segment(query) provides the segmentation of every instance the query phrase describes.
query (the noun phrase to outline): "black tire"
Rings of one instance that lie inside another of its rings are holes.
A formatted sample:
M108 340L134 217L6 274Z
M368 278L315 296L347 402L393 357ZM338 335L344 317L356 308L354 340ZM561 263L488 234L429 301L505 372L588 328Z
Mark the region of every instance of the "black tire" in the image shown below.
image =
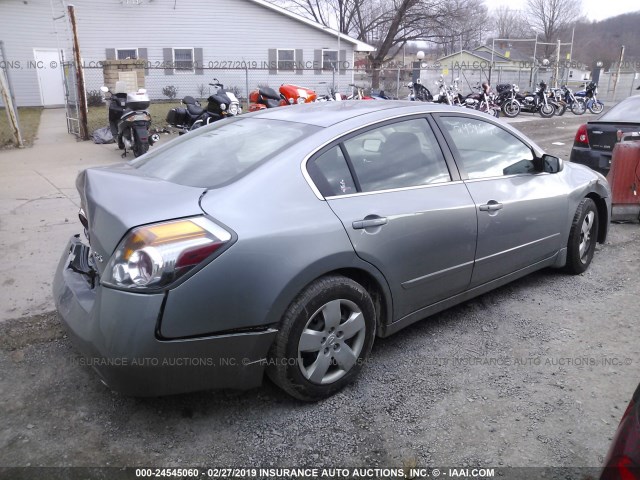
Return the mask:
M599 223L598 212L594 201L590 198L584 198L579 205L574 216L569 236L567 247L567 262L565 268L566 272L576 275L585 272L588 268L593 258L597 241Z
M556 111L552 104L548 104L546 105L542 105L539 110L539 113L542 118L552 118Z
M133 152L135 157L138 157L142 155L147 152L149 148L149 144L144 142L136 141L136 142L133 147Z
M563 116L567 109L567 107L566 103L560 103L562 104L558 104L558 107L556 111L556 115L559 116Z
M577 100L571 104L571 110L573 114L578 116L583 115L586 111L587 110L586 105L584 101Z
M604 108L604 104L602 102L598 101L594 101L590 103L589 108L590 112L594 114L601 114Z
M519 114L521 110L519 102L512 100L513 101L508 101L503 104L502 110L506 117L510 118L514 118Z
M363 286L348 278L336 274L316 280L303 290L290 305L284 316L278 333L269 353L267 373L272 381L290 395L303 401L316 401L331 396L353 381L360 372L373 344L376 326L375 307L369 294ZM305 336L309 343L301 341L304 332L308 332ZM340 328L349 329L349 338ZM348 369L341 365L347 358ZM360 329L354 334L355 327Z

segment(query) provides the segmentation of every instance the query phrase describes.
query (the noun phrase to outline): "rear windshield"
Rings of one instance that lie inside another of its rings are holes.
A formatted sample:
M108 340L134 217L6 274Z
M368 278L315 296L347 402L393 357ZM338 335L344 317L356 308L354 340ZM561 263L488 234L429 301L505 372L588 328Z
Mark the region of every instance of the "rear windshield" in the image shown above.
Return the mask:
M171 143L130 162L130 165L145 175L183 185L207 188L216 188L233 182L261 164L318 129L318 127L297 123L266 119L239 117L233 120L223 121L190 133Z
M615 106L598 119L598 121L616 123L620 122L631 123L640 123L640 96L636 96L628 99Z

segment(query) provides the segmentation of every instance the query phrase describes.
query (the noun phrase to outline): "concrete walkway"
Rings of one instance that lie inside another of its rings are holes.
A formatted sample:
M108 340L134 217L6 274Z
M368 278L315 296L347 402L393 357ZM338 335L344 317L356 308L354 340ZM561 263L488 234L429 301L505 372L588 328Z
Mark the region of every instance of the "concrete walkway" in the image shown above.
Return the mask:
M78 142L75 136L67 133L65 109L44 109L36 140L31 148L0 151L0 268L0 321L49 311L54 309L51 292L51 284L54 272L63 249L69 237L83 230L76 216L79 208L79 197L75 187L75 179L80 171L89 167L121 162L120 152L114 144L97 145L92 142Z

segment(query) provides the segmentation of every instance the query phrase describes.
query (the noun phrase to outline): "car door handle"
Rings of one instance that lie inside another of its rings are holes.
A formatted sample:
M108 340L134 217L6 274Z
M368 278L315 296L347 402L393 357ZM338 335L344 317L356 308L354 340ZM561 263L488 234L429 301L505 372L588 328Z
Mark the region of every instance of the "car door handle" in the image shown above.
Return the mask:
M479 206L479 210L482 211L486 211L488 212L493 211L497 211L503 208L503 204L492 200L493 201L489 201L487 204L481 205Z
M374 218L368 218L361 220L353 221L352 226L354 229L364 229L373 227L377 227L385 225L388 221L386 217L376 217Z

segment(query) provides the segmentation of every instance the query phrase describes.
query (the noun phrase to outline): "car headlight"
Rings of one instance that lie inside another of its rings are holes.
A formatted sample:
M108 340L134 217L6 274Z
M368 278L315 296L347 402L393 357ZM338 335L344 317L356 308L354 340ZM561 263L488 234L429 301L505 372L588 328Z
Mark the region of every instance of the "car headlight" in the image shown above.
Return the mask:
M231 104L229 108L229 113L232 115L237 115L238 113L238 106L234 104Z
M307 98L302 97L298 97L297 100L297 104L301 104L305 103L306 99Z
M134 290L143 290L156 289L169 285L203 262L231 240L231 233L204 217L192 217L194 218L158 223L134 228L123 238L107 265L101 280L103 285Z
M220 104L220 108L222 111L226 110L227 106L226 108L226 104L222 103Z

